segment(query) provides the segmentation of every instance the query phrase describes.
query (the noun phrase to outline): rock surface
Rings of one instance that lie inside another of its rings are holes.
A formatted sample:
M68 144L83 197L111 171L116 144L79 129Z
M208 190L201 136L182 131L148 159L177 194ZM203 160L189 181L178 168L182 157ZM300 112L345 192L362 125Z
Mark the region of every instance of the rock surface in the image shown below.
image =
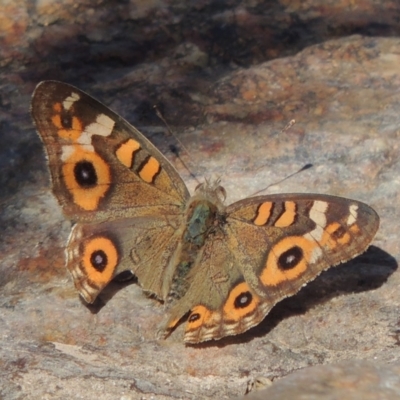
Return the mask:
M399 285L400 160L399 155L400 39L391 36L398 34L399 5L380 1L352 2L282 2L199 2L134 1L115 3L87 1L83 2L25 1L3 2L0 20L0 169L1 234L0 241L0 397L7 399L38 398L128 399L231 398L244 394L248 381L262 375L274 381L267 394L272 399L283 393L309 394L316 387L335 387L342 396L350 387L355 398L398 398L400 350ZM155 333L164 313L162 305L144 296L137 284L110 284L96 308L82 304L64 267L64 246L70 228L50 190L45 157L28 112L31 93L39 80L56 79L71 82L98 98L140 128L170 159L192 190L197 184L168 147L179 139L180 155L199 179L220 176L228 194L228 204L271 186L263 193L308 192L334 194L367 202L381 215L381 227L370 249L354 260L325 272L294 296L279 303L259 326L241 335L194 347L184 346L179 328L168 340L156 340ZM176 132L176 137L169 136L152 108L155 103ZM281 182L285 178L310 162L313 167ZM290 129L280 132L292 118L297 121Z
M357 400L361 397L366 400L388 400L400 398L400 363L386 365L362 360L347 360L336 364L315 366L295 372L271 385L266 389L252 392L248 395L236 399L257 400L303 399L314 400L332 400L336 399Z

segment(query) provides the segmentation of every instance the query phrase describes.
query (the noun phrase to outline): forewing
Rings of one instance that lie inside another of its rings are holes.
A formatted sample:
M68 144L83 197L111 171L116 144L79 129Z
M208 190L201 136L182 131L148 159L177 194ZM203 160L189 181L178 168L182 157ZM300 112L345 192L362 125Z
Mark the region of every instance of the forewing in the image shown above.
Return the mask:
M67 216L74 220L82 222L104 221L112 218L140 216L182 212L182 208L189 196L188 192L182 180L172 166L165 158L140 132L111 110L77 88L61 82L45 81L37 86L32 99L31 111L39 134L44 143L52 177L53 191Z
M235 236L238 240L242 270L247 280L258 283L254 287L261 296L264 292L278 301L297 292L301 287L312 280L322 271L329 267L346 261L365 251L374 237L379 225L379 217L373 209L364 203L334 196L310 194L287 194L289 195L264 196L248 199L231 205L228 209L228 224L229 234Z

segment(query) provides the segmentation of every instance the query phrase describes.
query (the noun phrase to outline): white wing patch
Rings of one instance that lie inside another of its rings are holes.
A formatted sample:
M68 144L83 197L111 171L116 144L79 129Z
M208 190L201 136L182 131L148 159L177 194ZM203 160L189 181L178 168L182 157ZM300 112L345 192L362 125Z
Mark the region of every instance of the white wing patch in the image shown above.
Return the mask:
M326 225L327 221L326 216L326 212L328 208L328 203L323 201L314 201L312 208L310 209L309 216L311 220L315 222L316 226L311 232L307 233L304 237L309 240L315 240L320 241L323 235Z
M84 130L78 140L79 144L91 144L91 139L93 135L99 135L105 137L109 136L111 134L115 124L113 120L104 114L100 114L96 117L96 121L86 126Z
M66 98L63 102L63 108L68 111L70 109L74 102L78 101L80 98L79 94L74 92L72 92L71 95Z
M347 225L350 226L354 224L356 222L358 214L358 205L356 204L351 204L349 208L349 215L347 219Z

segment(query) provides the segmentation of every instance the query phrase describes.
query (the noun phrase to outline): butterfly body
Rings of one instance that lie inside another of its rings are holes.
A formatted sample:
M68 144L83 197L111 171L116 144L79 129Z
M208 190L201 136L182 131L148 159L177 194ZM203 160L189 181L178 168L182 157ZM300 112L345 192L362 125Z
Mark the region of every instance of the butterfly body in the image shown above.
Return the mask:
M88 303L92 303L104 287L119 273L128 270L135 274L144 291L150 293L167 305L168 315L163 331L168 334L187 315L184 340L190 344L240 333L259 323L278 301L293 294L327 268L350 259L366 249L378 228L379 218L372 208L361 202L332 196L311 194L285 194L253 197L225 206L225 192L218 182L201 184L191 197L180 176L161 153L137 130L116 114L80 90L64 83L48 81L37 85L32 101L32 114L47 154L54 192L66 216L75 222L66 246L66 265L80 294Z

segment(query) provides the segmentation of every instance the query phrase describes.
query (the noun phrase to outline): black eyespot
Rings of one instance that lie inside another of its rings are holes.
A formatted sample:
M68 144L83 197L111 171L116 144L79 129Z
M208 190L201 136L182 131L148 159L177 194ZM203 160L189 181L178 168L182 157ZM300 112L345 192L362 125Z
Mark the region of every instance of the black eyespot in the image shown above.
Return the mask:
M76 163L74 169L74 174L76 182L82 187L86 188L93 187L97 185L98 179L95 168L91 162L83 160Z
M294 246L293 247L284 252L279 256L278 263L279 268L283 270L289 270L297 266L299 262L303 259L303 250L300 248L302 247Z
M237 296L234 301L234 306L236 309L245 308L251 303L253 298L252 294L248 291L246 291Z
M106 253L102 250L96 250L91 254L90 259L91 264L97 271L102 272L103 272L106 267L108 263L108 259Z
M70 113L66 112L62 112L60 118L61 116L61 123L64 129L68 129L67 130L72 128L72 116Z
M189 322L194 322L200 319L200 314L198 313L194 313L190 315L188 319Z
M342 239L345 234L346 234L346 230L341 226L340 226L333 232L332 233L332 237L336 240Z

